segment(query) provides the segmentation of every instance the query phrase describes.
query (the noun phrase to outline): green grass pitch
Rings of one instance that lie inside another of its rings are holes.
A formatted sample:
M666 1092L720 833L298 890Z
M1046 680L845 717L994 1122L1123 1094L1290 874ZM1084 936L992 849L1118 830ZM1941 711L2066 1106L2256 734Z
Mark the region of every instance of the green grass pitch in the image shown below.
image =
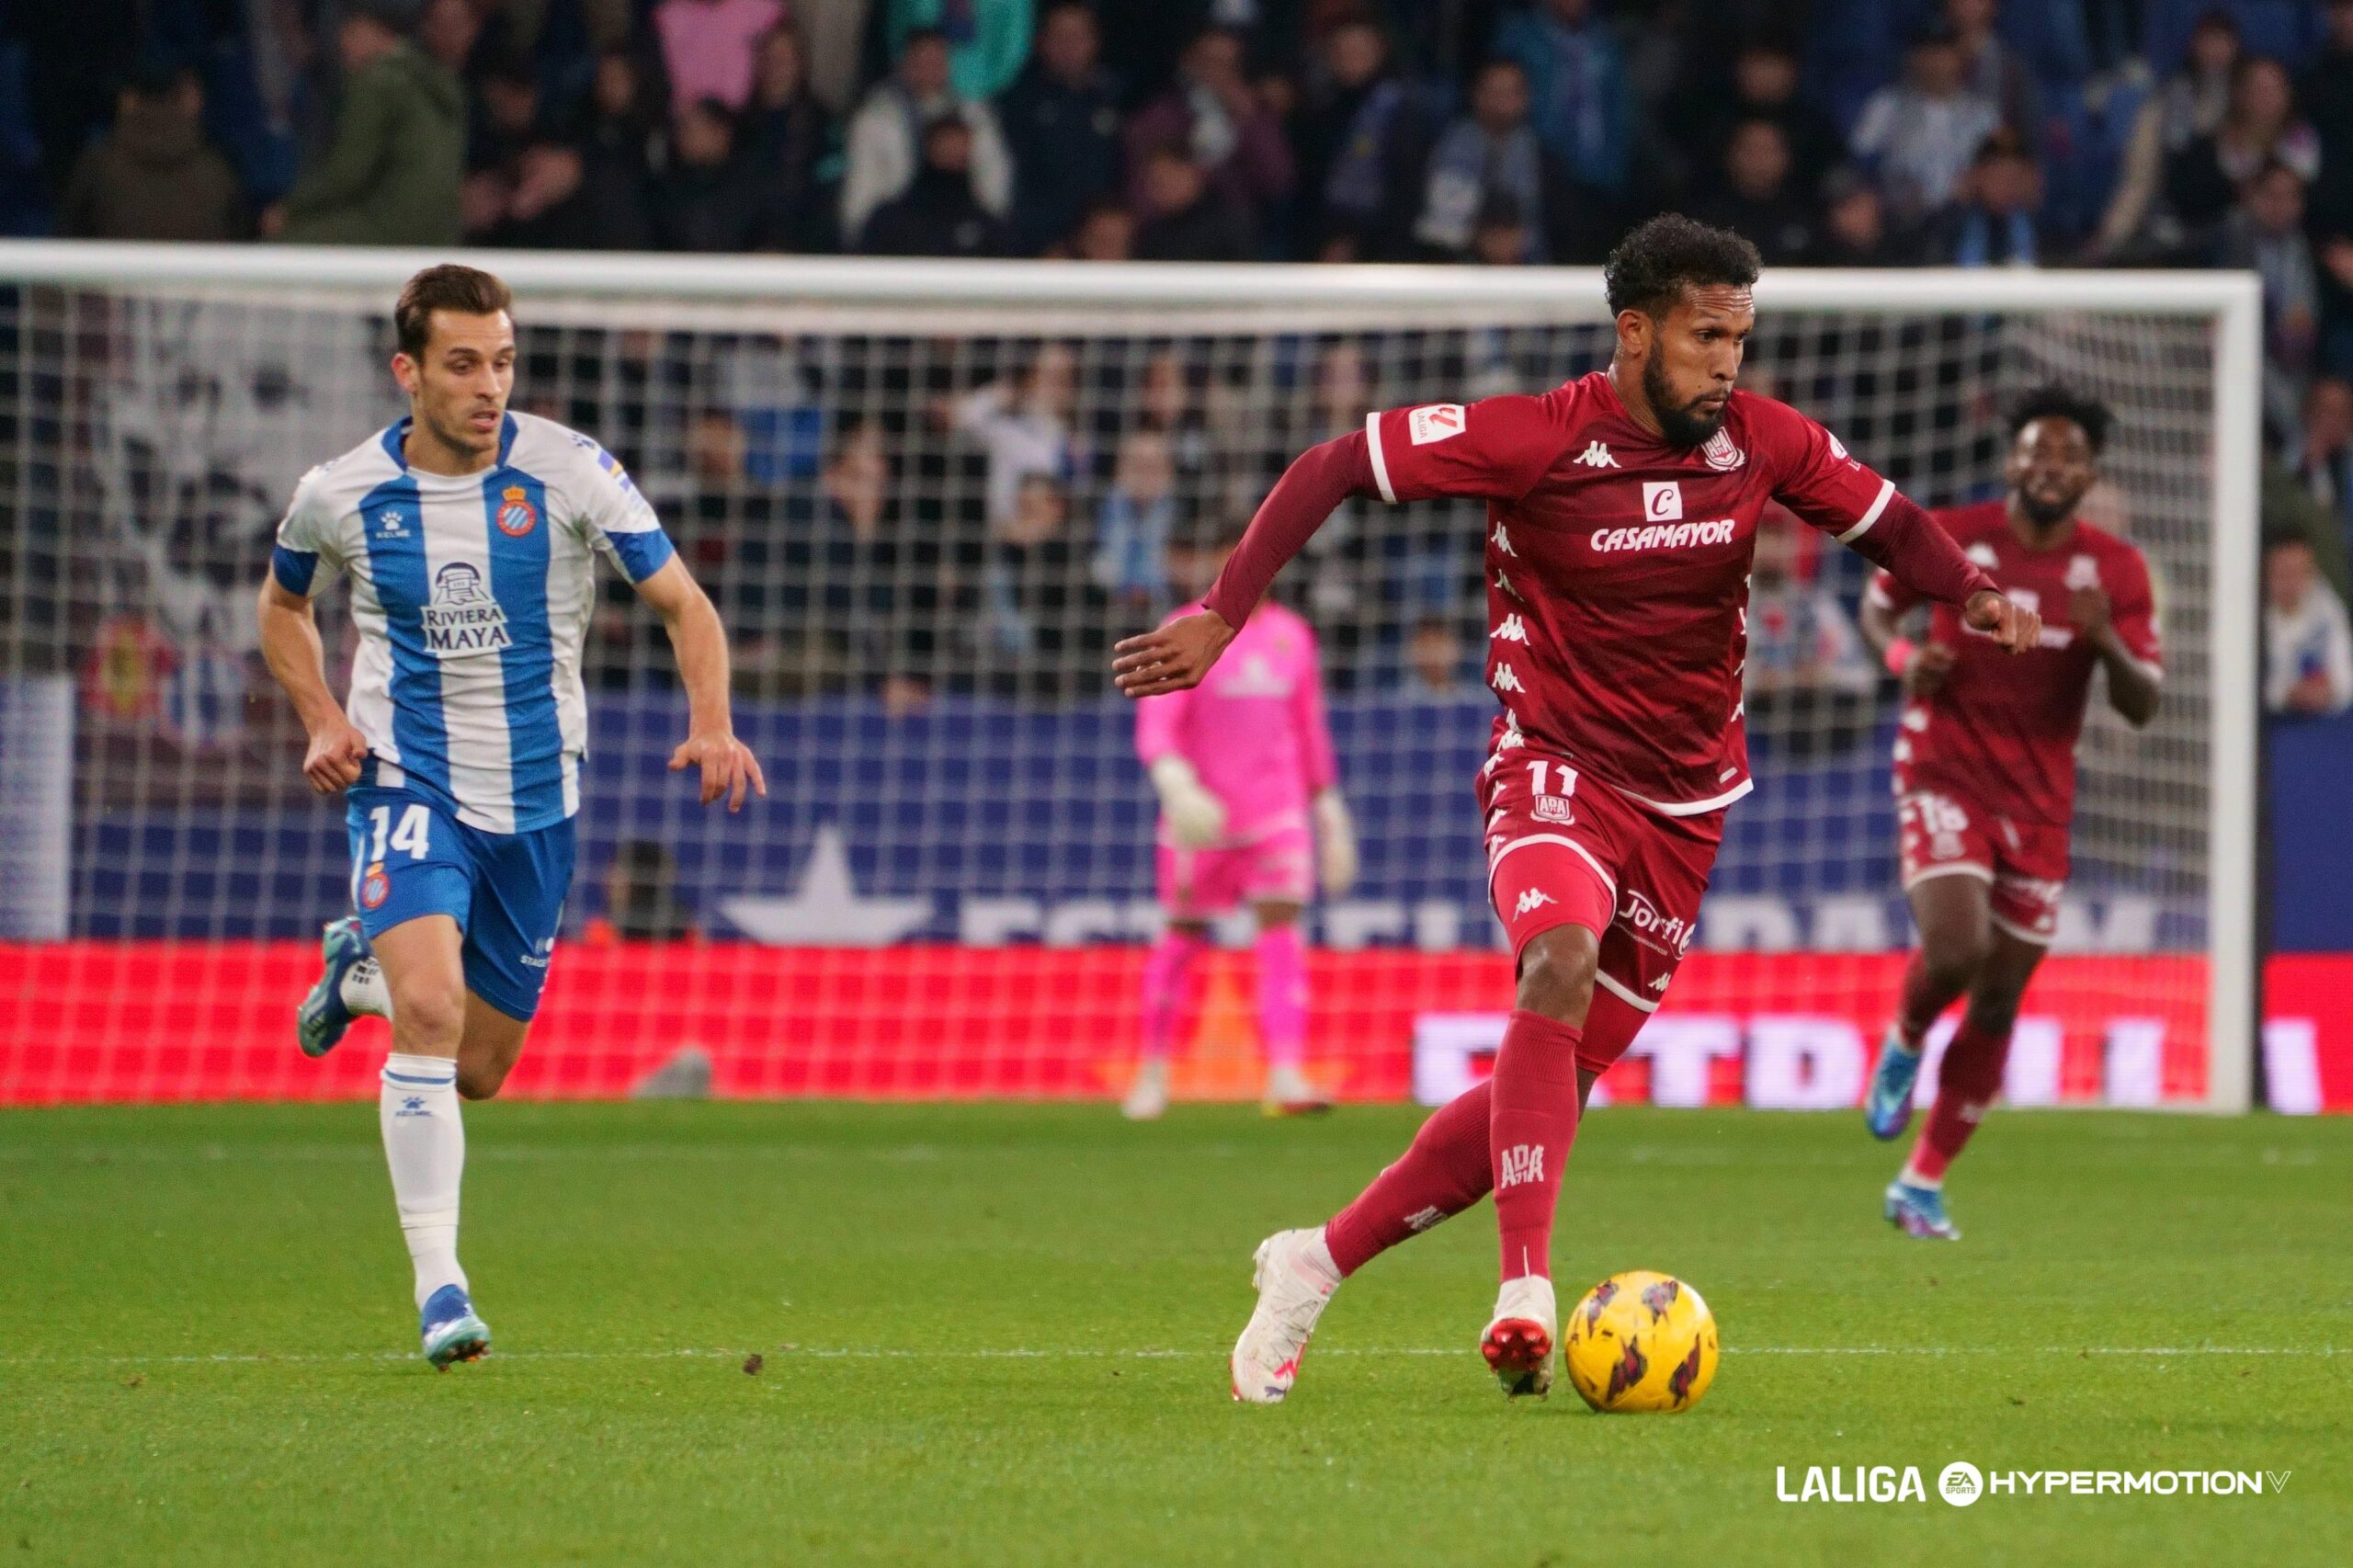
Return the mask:
M1904 1241L1877 1218L1893 1157L1850 1118L1606 1109L1588 1119L1566 1178L1559 1253L1564 1298L1615 1268L1657 1267L1691 1280L1719 1314L1725 1357L1703 1406L1681 1417L1597 1417L1573 1396L1508 1406L1473 1349L1493 1294L1493 1223L1484 1206L1377 1262L1341 1290L1286 1407L1231 1404L1222 1358L1248 1307L1248 1252L1267 1230L1319 1219L1403 1144L1418 1113L1354 1108L1317 1123L1269 1123L1239 1108L1181 1108L1161 1125L1131 1129L1099 1106L472 1106L463 1252L497 1346L488 1361L437 1376L420 1361L371 1106L24 1111L0 1115L0 1565L51 1563L2345 1563L2353 1545L2353 1122L2037 1113L1996 1116L1955 1176L1959 1245ZM1990 1498L1964 1511L1936 1496L1936 1474L1957 1457L1987 1468L2292 1471L2282 1494ZM1776 1467L1919 1465L1929 1499L1881 1506L1778 1502Z

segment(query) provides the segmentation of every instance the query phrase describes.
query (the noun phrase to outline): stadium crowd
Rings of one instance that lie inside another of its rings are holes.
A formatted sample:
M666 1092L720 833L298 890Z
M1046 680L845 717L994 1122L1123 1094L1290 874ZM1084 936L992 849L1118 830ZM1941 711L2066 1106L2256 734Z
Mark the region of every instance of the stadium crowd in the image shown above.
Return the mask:
M1741 229L1772 264L2247 267L2264 279L2268 531L2304 541L2320 588L2345 595L2353 511L2353 0L80 0L10 6L0 32L0 222L11 233L134 239L1176 260L1438 260L1492 266L1597 262L1629 223L1671 206ZM1197 365L1142 363L1128 379L1146 415L1101 431L1073 428L1070 366L1049 354L941 388L927 430L829 430L812 501L762 494L723 415L678 443L680 484L713 517L786 505L840 517L803 551L841 556L828 584L906 582L904 561L847 570L887 538L878 472L904 472L918 437L961 441L985 469L985 537L955 608L1006 653L1093 654L1096 624L1165 606L1189 570L1171 512L1195 495L1216 413ZM1846 690L1859 679L1847 631L1800 574L1788 620L1807 683ZM1388 591L1397 667L1427 665L1457 607L1449 593L1416 594L1412 541ZM1321 407L1355 418L1366 378L1345 364L1312 367ZM1068 549L1069 512L1093 512L1092 546Z

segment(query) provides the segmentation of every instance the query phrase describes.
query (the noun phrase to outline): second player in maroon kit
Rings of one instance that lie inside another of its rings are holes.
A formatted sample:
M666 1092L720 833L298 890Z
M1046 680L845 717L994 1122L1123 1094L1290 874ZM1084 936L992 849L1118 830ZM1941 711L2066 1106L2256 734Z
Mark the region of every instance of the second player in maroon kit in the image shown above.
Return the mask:
M1908 1124L1927 1029L1950 1003L1966 995L1967 1011L1945 1049L1934 1106L1908 1162L1882 1196L1884 1216L1914 1237L1959 1239L1944 1204L1943 1179L1999 1091L2018 1004L2055 933L2069 868L2078 740L2095 673L2104 671L2111 704L2136 726L2154 716L2163 676L2158 615L2148 565L2134 546L2075 516L2094 482L2111 418L2105 406L2055 385L2034 392L2013 411L2004 499L1938 513L1938 520L1969 559L2045 619L2037 645L2015 659L2004 656L1939 604L1916 643L1899 630L1921 597L1883 572L1866 593L1860 624L1905 687L1893 749L1902 881L1921 935L1865 1101L1866 1124L1880 1139L1896 1138Z
M1268 495L1199 613L1120 645L1121 689L1138 698L1197 683L1286 562L1341 501L1368 494L1396 504L1454 495L1487 502L1488 681L1502 707L1478 784L1494 902L1517 955L1518 994L1491 1077L1432 1116L1404 1155L1324 1227L1277 1233L1257 1250L1258 1306L1231 1361L1235 1397L1265 1403L1285 1397L1315 1316L1340 1279L1379 1253L1494 1192L1503 1284L1481 1348L1509 1392L1546 1392L1557 1325L1548 1250L1560 1179L1584 1096L1658 1005L1688 943L1730 805L1751 789L1740 699L1747 573L1757 519L1771 499L1890 570L1925 597L1957 606L2006 646L2030 643L2036 618L2010 605L1914 505L1796 410L1733 388L1753 312L1756 252L1736 235L1669 215L1636 229L1613 255L1606 275L1619 335L1611 367L1542 394L1394 409L1299 457Z

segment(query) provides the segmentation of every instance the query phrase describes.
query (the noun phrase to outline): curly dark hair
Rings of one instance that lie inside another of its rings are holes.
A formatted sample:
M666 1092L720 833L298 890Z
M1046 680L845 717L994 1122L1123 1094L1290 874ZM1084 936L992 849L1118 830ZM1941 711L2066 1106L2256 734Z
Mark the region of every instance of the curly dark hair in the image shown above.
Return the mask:
M2055 381L2032 390L2011 407L2007 416L2007 430L2013 439L2029 424L2043 418L2063 418L2075 424L2083 431L2095 456L2102 452L2114 422L2112 411L2102 402Z
M1754 244L1732 230L1706 225L1676 212L1652 218L1628 233L1608 256L1604 273L1608 302L1613 314L1631 309L1659 318L1679 302L1686 289L1711 285L1752 286L1760 273L1760 257Z

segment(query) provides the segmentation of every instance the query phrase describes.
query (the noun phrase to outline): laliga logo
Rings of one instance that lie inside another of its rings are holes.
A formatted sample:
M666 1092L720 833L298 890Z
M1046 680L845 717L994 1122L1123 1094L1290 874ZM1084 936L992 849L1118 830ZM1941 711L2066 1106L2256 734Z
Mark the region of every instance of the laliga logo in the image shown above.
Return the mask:
M1617 918L1629 924L1637 934L1654 937L1673 949L1679 957L1687 952L1695 931L1695 924L1681 917L1666 917L1660 913L1646 894L1638 890L1629 889L1624 905L1619 910Z

